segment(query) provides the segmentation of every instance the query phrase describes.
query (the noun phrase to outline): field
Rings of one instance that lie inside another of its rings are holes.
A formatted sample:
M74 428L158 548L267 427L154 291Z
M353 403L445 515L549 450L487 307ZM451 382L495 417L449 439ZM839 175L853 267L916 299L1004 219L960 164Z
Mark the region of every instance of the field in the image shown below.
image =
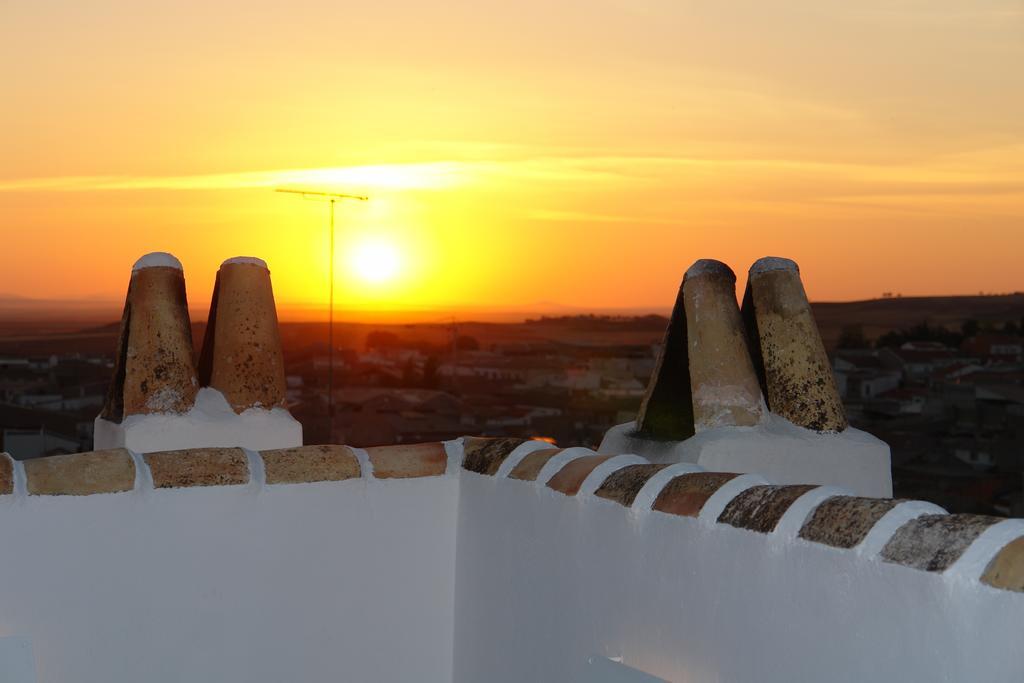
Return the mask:
M368 334L376 331L391 332L405 345L423 344L442 348L450 344L454 334L474 337L483 349L496 344L551 342L561 344L602 346L648 344L660 341L666 322L664 315L622 316L576 315L552 317L516 322L456 321L439 313L433 322L398 323L338 321L335 328L336 343L342 347L364 349ZM988 296L896 298L837 303L814 303L814 311L826 345L832 348L845 327L859 326L867 338L874 339L888 331L923 322L957 329L967 319L976 319L983 325L1013 320L1018 323L1024 315L1024 294ZM118 325L115 311L67 309L56 306L45 309L22 308L0 307L0 355L99 354L112 352L116 344ZM326 322L282 322L281 327L285 351L310 347L326 338ZM197 345L201 342L205 322L193 323L193 336Z

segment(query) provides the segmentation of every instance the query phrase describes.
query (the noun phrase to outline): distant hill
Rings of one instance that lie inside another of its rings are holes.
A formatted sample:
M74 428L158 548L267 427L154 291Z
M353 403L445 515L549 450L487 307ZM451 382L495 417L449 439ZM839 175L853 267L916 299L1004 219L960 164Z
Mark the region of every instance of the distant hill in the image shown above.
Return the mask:
M834 303L822 302L812 304L826 346L832 348L845 328L856 326L872 341L888 331L907 328L922 322L957 330L969 318L984 325L1024 319L1024 294L990 296L908 297ZM560 343L602 345L647 344L661 341L667 319L659 314L630 316L616 313L608 315L592 314L537 317L520 322L457 322L457 334L475 337L484 347L497 343L552 341ZM9 320L0 307L0 354L102 353L115 350L120 310L108 311L101 319L82 321L78 311L63 316L54 310L52 317ZM336 323L336 338L340 346L364 349L366 336L374 330L391 331L404 342L424 341L440 348L451 341L453 322L412 322L408 323L343 321ZM326 337L326 322L283 322L281 328L286 350L302 347ZM193 324L193 335L197 347L201 342L205 323L197 322Z
M974 319L983 325L1011 321L1019 322L1024 315L1024 292L1006 295L929 297L902 297L838 303L819 302L812 304L815 316L827 346L833 346L844 328L850 326L860 326L866 338L872 341L888 331L906 328L925 321L930 325L958 329L965 320Z

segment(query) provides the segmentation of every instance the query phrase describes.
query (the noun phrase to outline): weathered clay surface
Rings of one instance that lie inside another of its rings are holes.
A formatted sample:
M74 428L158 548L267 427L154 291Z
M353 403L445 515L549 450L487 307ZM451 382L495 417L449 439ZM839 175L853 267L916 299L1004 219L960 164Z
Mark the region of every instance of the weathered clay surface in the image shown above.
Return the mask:
M13 460L9 454L5 453L0 453L0 495L12 494L14 490Z
M535 481L541 470L548 461L563 450L558 448L544 449L532 452L523 458L512 470L509 475L509 478L527 481Z
M683 516L696 517L700 512L707 500L725 484L737 476L736 473L702 473L682 474L672 479L660 492L652 506L652 510Z
M904 501L895 499L870 498L847 496L834 496L819 504L800 530L799 536L804 539L840 548L851 548L860 544L877 522L894 507Z
M967 514L949 515L923 515L908 522L899 528L879 554L886 561L928 571L941 572L953 564L984 530L1002 519L994 517Z
M764 387L769 409L796 424L820 432L840 432L847 428L848 422L821 338L797 269L759 269L756 263L751 269L744 305L744 313L752 340L757 340L759 353L754 355L762 365Z
M993 587L1020 592L1024 591L1024 538L1018 538L1005 546L992 560L981 578L982 582Z
M764 401L748 348L746 334L735 295L735 276L725 263L709 260L700 260L688 271L683 284L688 335L689 369L695 427L696 432L720 426L753 426L761 421Z
M650 478L669 465L665 464L640 464L627 466L612 473L601 485L594 495L611 500L627 507L632 505L637 495Z
M300 447L262 451L261 455L264 464L265 480L266 484L283 484L324 481L337 481L360 477L360 466L357 458L347 447L338 445L312 445Z
M681 284L665 335L660 353L638 413L636 422L639 436L655 440L673 440L680 441L694 435L695 431L689 369L687 322L683 288Z
M728 524L735 527L768 534L774 530L779 521L795 500L808 491L818 487L814 485L782 486L763 485L752 487L744 491L729 502L719 517L717 522Z
M375 447L365 449L372 464L374 477L379 479L394 478L407 478L437 476L443 475L447 467L447 455L443 444L438 442L429 443Z
M24 462L28 494L33 495L84 495L128 491L134 489L135 475L135 465L129 452L124 449L107 450L30 459Z
M577 494L583 482L594 469L614 456L607 455L603 456L589 456L575 459L566 464L548 481L547 486L568 496L573 496Z
M119 423L127 415L188 411L194 404L198 387L183 273L179 269L168 267L150 267L132 273L122 319L114 376L101 417Z
M225 262L218 271L199 367L199 377L202 384L220 390L237 413L253 407L271 408L282 405L285 397L285 372L277 317L269 271L261 265L249 262Z
M154 488L177 488L201 486L241 485L249 482L248 462L244 452L237 448L204 448L150 453L143 456L151 472Z
M501 465L512 451L527 440L513 437L489 438L465 437L464 442L464 456L462 465L464 469L480 474L492 476L496 474Z

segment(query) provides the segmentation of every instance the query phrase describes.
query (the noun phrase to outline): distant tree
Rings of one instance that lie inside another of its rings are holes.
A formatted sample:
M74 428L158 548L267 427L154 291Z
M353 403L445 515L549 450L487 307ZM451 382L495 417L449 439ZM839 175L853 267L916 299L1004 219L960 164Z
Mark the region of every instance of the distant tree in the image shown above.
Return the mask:
M860 349L869 348L870 345L864 334L862 326L854 324L843 327L837 343L837 348L850 349Z
M402 379L402 387L416 387L420 378L416 370L416 366L413 360L410 357L403 366Z
M368 350L375 349L392 349L400 346L400 340L398 336L391 332L379 330L374 330L367 335L366 340L366 347Z
M875 342L876 348L889 348L901 346L905 341L905 337L902 331L893 330L880 335Z
M980 323L975 319L968 319L961 325L961 332L964 338L969 338L977 335L980 330Z
M449 348L449 344L444 344L440 345L432 343L425 339L416 339L418 340L404 342L403 345L406 348L412 348L427 356L441 352Z
M908 342L938 342L953 348L958 347L964 338L963 334L940 326L931 326L925 321L906 329L894 330L881 335L876 342L876 348L898 347Z
M460 351L475 351L480 349L480 345L477 339L468 335L459 335L456 340L456 348Z
M436 389L439 385L439 377L438 373L439 367L439 359L435 356L428 356L424 364L422 375L422 386L427 389Z

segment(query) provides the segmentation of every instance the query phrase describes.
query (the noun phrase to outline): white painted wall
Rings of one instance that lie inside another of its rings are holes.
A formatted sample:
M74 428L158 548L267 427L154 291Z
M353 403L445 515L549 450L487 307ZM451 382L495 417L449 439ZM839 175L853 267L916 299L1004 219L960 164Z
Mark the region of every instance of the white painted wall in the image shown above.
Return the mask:
M334 681L360 683L593 683L599 675L639 681L643 673L669 681L725 683L815 681L1024 681L1024 657L1017 646L1024 595L990 588L976 580L992 553L1021 531L1013 522L995 526L943 576L882 562L874 557L899 523L872 532L861 551L839 550L794 538L802 520L826 494L814 491L797 501L771 536L648 510L656 492L646 490L635 510L593 496L589 477L578 497L566 497L535 483L454 471L447 476L422 479L180 489L78 497L26 497L23 492L0 500L0 641L19 642L17 653L32 652L39 683L265 683ZM601 657L620 659L625 667L594 668ZM6 663L27 671L23 655ZM707 506L721 508L727 501L719 495Z
M147 491L80 497L0 497L0 637L17 636L30 640L40 683L180 683L445 682L451 680L457 478L441 477L415 480L351 481L268 487L260 491L246 486Z
M586 663L591 656L621 657L626 665L667 680L697 683L791 683L795 681L976 681L1016 683L1024 678L1024 658L1017 647L1024 595L992 589L979 583L910 569L833 548L655 512L639 514L606 500L569 498L531 483L466 473L462 475L457 566L455 683L586 682Z

